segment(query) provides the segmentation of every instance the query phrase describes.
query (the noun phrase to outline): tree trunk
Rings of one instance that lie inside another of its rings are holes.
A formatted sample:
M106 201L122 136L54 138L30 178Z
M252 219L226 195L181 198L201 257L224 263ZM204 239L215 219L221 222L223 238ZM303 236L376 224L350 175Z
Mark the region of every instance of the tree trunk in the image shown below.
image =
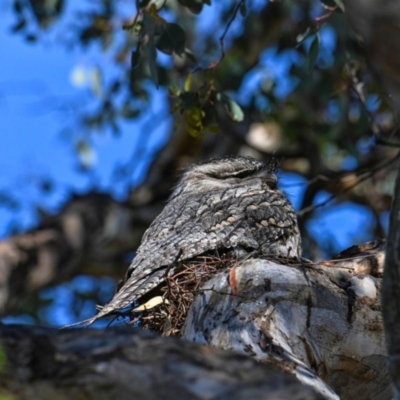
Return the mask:
M400 342L399 338L400 326L400 255L399 247L400 239L400 173L398 173L396 183L395 194L391 212L390 227L388 239L387 254L383 284L382 306L383 310L386 334L386 340L388 348L389 360L388 366L394 393L394 400L400 400Z
M400 3L396 0L387 0L380 2L376 2L365 0L346 1L346 15L350 23L360 35L367 50L368 58L384 88L392 101L399 117L400 114L400 42L399 38L400 30ZM395 400L400 400L400 277L400 256L399 252L400 234L400 170L398 173L390 218L390 225L382 293L382 309L384 318L389 360L388 366Z

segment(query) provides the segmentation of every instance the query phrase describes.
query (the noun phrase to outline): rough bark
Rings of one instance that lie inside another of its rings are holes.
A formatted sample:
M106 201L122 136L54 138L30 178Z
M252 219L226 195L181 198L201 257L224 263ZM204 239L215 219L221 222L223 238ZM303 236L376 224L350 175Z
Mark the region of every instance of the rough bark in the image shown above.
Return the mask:
M382 2L376 2L369 0L346 1L346 14L349 21L360 35L367 50L368 60L372 65L386 92L392 100L398 115L400 115L400 43L398 39L400 32L400 3L395 0L386 0ZM384 320L389 360L388 366L395 400L400 400L400 341L399 337L400 327L400 255L399 251L400 233L400 170L397 177L393 203L390 216L390 225L385 266L385 270L382 288L382 308Z
M386 341L388 349L389 359L388 363L391 380L393 386L394 400L400 400L400 342L399 338L400 326L400 253L399 249L400 237L400 172L397 177L393 204L391 214L386 259L385 270L383 282L382 306L383 310L386 334Z
M304 383L310 384L327 398L337 398L326 385L330 386L342 400L358 398L376 400L390 399L390 390L386 367L386 353L380 305L380 295L382 264L384 257L384 245L379 242L360 247L361 253L355 253L355 249L342 253L339 259L317 265L307 264L295 266L278 264L268 260L249 260L239 264L231 270L215 276L204 287L204 293L196 298L189 312L183 332L183 337L190 341L247 354L259 361L283 366L295 374Z
M303 385L292 376L271 366L262 365L246 357L230 352L209 349L172 338L162 338L142 330L129 328L98 331L94 330L80 330L60 331L38 327L12 326L0 325L1 348L6 359L0 378L0 395L16 399L60 400L69 399L89 400L174 399L186 400L203 399L230 399L309 400L323 399L308 387Z

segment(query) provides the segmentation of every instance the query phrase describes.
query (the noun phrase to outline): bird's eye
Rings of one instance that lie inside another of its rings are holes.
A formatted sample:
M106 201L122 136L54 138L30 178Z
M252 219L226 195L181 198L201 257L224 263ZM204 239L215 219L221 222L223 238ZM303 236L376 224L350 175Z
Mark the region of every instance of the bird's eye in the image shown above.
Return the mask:
M254 174L254 171L243 170L229 177L232 178L241 178L239 179L245 178Z
M256 171L243 170L236 173L233 173L231 172L223 174L219 173L208 173L208 176L218 179L242 179L250 176L254 174L255 172Z

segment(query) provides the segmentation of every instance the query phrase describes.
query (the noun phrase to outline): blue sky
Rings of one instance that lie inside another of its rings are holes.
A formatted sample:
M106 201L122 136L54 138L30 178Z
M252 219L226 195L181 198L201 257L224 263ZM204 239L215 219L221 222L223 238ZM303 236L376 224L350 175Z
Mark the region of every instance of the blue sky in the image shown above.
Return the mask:
M89 75L98 64L106 61L103 54L94 48L88 52L80 49L68 50L61 46L56 46L49 40L40 41L36 44L28 44L19 35L9 34L9 27L13 24L12 13L3 14L3 23L0 27L0 52L6 54L0 66L0 191L9 193L21 203L21 209L11 211L0 204L0 235L4 236L8 231L11 223L16 220L21 228L27 228L36 222L36 217L33 209L35 205L43 205L51 210L56 210L65 200L71 190L81 191L93 186L113 192L117 197L123 195L126 185L117 186L113 178L113 172L117 162L123 164L129 162L135 150L143 139L141 129L149 119L149 115L134 123L121 122L122 136L117 137L108 132L94 135L87 132L80 132L81 128L74 119L74 111L65 111L61 105L73 102L79 107L90 107L90 84L77 86L73 79L76 70L85 71ZM159 126L149 131L146 139L144 155L138 159L131 180L131 184L143 179L147 166L154 153L168 138L170 120L168 116L162 115ZM92 150L79 159L74 148L79 137L88 138L92 146ZM158 115L162 112L162 101L163 93L154 91L155 101L152 106L152 113ZM55 190L50 194L43 195L39 188L42 180L50 179L55 185ZM82 173L79 169L80 163L90 163L92 167L89 173ZM72 138L65 138L66 127L73 131Z

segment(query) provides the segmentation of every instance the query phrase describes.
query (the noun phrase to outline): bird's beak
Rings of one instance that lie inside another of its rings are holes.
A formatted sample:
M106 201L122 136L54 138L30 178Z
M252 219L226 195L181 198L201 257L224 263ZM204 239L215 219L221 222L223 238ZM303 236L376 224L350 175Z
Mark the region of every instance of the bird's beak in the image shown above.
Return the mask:
M261 172L257 174L257 176L264 180L268 185L272 187L276 187L277 183L278 180L276 175L271 173L267 171L261 171Z

